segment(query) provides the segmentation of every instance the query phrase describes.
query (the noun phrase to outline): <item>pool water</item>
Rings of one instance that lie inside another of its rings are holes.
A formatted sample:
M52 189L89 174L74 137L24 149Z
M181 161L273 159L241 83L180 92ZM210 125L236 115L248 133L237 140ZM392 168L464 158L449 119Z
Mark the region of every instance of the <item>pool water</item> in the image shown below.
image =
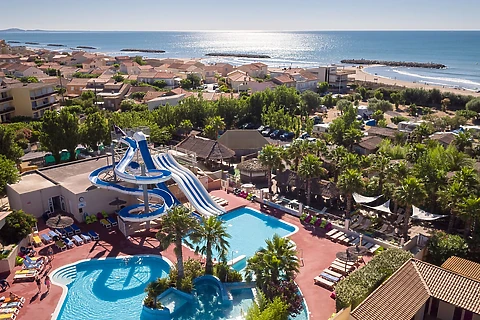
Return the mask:
M160 257L150 256L134 256L123 258L109 258L101 260L95 260L83 261L73 266L76 270L76 277L74 272L66 272L73 269L71 265L55 270L52 276L53 281L59 283L74 279L71 283L67 284L68 291L60 312L56 319L63 320L79 319L100 320L112 319L118 316L123 320L139 320L142 310L142 302L146 295L144 291L146 285L159 277L166 277L170 269L169 264Z
M229 252L226 259L230 261L244 254L247 259L241 260L234 265L234 269L239 270L243 269L246 265L246 260L254 255L260 248L265 246L265 239L271 239L275 233L282 237L288 236L294 233L299 229L295 226L273 217L266 215L256 210L247 207L243 207L229 212L219 217L221 220L225 221L225 227L232 238L228 239L230 246ZM218 261L218 252L214 251L214 256Z

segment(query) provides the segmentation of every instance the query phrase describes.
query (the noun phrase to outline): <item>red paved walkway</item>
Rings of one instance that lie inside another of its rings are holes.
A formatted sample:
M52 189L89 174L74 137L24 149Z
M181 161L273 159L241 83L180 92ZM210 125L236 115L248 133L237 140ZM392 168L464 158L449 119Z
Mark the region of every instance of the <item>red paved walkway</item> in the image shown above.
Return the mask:
M299 227L299 231L290 238L296 242L300 257L303 257L304 264L301 268L296 280L306 300L310 313L310 319L328 319L334 311L334 301L329 297L331 292L313 284L313 278L316 276L334 260L336 252L345 250L344 246L332 242L324 238L322 234L306 229L300 224L299 219L288 215L278 216L278 217ZM52 264L54 269L73 262L84 259L140 254L162 254L173 262L175 261L172 247L161 253L157 248L158 242L154 237L154 232L133 238L130 242L116 228L109 232L97 223L93 225L79 225L83 231L94 229L100 234L100 241L91 243L62 252L55 249L56 254ZM41 296L35 296L37 289L33 282L13 283L10 290L26 298L25 306L21 309L17 319L25 319L46 320L50 318L56 307L61 295L61 288L53 285L48 295L43 294L47 288L43 288ZM230 210L242 206L248 206L259 209L259 205L222 191L213 191L212 194L230 201L226 209ZM194 256L193 252L184 248L184 259ZM45 255L48 247L42 246L39 253ZM12 283L13 273L6 278ZM41 230L45 226L39 226Z

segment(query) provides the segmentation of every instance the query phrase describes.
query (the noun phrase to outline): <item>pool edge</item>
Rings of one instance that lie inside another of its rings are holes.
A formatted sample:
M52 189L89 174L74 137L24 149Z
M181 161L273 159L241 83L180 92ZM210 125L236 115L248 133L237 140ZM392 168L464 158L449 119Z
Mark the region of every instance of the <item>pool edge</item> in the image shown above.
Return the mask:
M53 278L54 274L62 269L79 264L79 263L94 260L120 259L127 257L154 257L163 260L172 268L175 265L168 258L160 255L146 254L140 254L138 255L126 255L114 257L91 258L79 260L73 263L67 264L57 268L51 272L49 274L52 284L56 285L62 288L62 293L60 298L54 311L51 316L51 320L57 320L65 299L68 292L68 289L66 285L56 282Z

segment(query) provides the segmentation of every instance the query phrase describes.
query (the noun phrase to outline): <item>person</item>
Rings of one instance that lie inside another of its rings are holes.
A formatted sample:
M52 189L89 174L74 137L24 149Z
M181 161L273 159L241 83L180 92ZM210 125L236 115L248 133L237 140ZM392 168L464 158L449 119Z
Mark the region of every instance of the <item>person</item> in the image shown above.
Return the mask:
M21 297L12 292L11 293L10 291L9 296L10 301L16 301L21 299Z
M54 254L52 246L49 246L48 250L47 251L47 256L51 259L49 260L53 260L53 256Z
M0 282L0 286L4 292L8 287L9 289L10 285L6 279L1 279Z
M51 284L51 281L48 275L45 277L45 284L47 288L47 293L49 292Z
M35 281L37 285L38 289L38 293L42 292L41 291L41 281L39 277L37 276L35 279Z

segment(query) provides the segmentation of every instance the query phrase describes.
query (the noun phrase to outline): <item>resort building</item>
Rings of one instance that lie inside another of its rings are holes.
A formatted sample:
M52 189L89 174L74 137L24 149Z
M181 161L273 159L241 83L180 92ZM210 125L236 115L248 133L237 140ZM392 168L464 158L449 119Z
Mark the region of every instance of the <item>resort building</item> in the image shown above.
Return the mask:
M14 83L0 87L0 118L1 122L7 122L14 116L22 116L31 117L35 119L42 117L46 110L53 110L59 106L56 94L53 85L42 83Z
M66 86L66 95L73 98L77 97L81 95L83 90L86 88L89 80L88 78L73 78Z
M175 85L175 79L176 77L174 73L166 72L159 72L153 71L155 72L143 72L139 74L137 80L144 83L152 84L156 81L160 81L162 80L166 82L166 87L169 88L173 88Z
M112 80L105 84L102 92L98 93L98 97L102 98L104 103L104 108L111 110L118 110L122 101L132 85L126 83L120 82L116 82Z
M268 68L266 64L257 62L259 63L253 63L240 66L236 69L244 72L251 77L260 78L265 78L268 72Z
M460 258L452 257L440 267L415 259L409 260L386 281L372 293L350 313L350 319L339 313L335 319L368 320L420 320L425 319L454 320L480 320L480 278L479 274L480 264Z
M266 145L269 144L268 140L257 130L226 130L217 141L222 144L228 148L234 151L236 156L239 157L247 155L256 154Z

